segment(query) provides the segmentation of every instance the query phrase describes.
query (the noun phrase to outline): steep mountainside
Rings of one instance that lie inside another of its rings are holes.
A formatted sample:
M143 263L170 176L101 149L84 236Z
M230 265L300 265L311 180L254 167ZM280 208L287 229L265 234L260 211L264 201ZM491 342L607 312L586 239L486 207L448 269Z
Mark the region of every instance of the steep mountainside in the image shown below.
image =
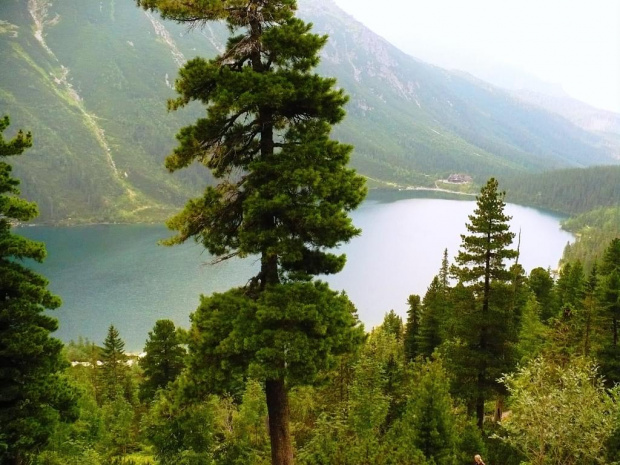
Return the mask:
M463 73L451 72L419 61L401 52L343 12L331 0L300 1L300 14L315 23L316 30L329 34L330 40L325 49L322 69L325 73L337 76L341 84L352 96L347 123L342 125L342 131L356 146L357 152L365 155L371 160L391 166L393 172L411 171L429 173L468 172L479 178L515 171L537 171L571 166L575 167L612 162L612 152L603 146L600 138L537 106L527 104L506 92ZM375 152L365 152L371 146Z
M1 29L0 52L0 112L11 115L12 129L23 128L34 132L34 146L16 166L26 196L37 200L43 213L42 219L55 221L69 218L98 221L151 219L158 216L158 210L172 208L193 192L182 178L168 175L163 167L163 158L173 146L176 129L196 115L167 114L164 101L175 93L169 86L184 58L170 35L184 32L183 28L168 30L154 17L138 10L132 2L63 0L52 3L42 0L11 0L0 3L0 17L4 22ZM209 54L208 41L189 36L185 41L188 52L199 44Z
M204 110L197 106L175 113L166 113L165 101L174 95L173 84L179 66L195 55L212 56L223 47L227 31L220 25L210 25L202 30L191 30L142 11L131 0L1 0L0 5L0 113L12 116L12 131L21 128L33 131L35 146L16 165L17 174L23 181L23 194L39 203L44 221L133 221L162 219L205 183L206 171L199 166L171 176L164 171L163 159L175 144L174 133ZM356 146L353 163L363 174L381 183L432 185L434 178L457 172L467 172L478 182L489 176L614 162L610 141L482 82L420 62L404 54L338 9L331 0L302 0L299 15L315 24L315 31L331 35L319 71L335 77L351 96L346 121L336 129L335 136Z
M567 95L551 95L533 91L524 90L514 91L514 95L528 103L536 105L555 113L564 117L578 126L586 130L600 135L613 154L615 158L620 160L620 114L596 108L579 101L571 98Z

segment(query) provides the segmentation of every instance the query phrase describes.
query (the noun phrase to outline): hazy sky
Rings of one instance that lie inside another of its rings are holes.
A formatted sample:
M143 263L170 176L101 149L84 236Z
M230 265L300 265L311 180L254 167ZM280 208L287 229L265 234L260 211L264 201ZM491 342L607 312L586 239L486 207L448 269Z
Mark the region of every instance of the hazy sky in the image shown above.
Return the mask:
M561 85L568 94L597 107L620 112L620 0L371 0L334 0L341 8L404 51L420 58L440 65L466 69L471 72L487 68L490 62L517 68L547 82Z

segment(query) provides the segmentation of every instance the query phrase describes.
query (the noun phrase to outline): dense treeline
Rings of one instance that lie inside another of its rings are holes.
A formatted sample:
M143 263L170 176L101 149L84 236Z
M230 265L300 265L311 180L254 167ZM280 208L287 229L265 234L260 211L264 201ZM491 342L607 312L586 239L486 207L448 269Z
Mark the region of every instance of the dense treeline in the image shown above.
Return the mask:
M603 256L605 248L609 242L616 238L620 237L620 207L617 206L613 207L596 209L568 219L563 222L563 228L576 235L577 239L574 243L567 244L563 256L563 262L572 262L578 260L583 264L584 268L588 271L592 268L593 264Z
M588 168L559 170L535 174L502 177L502 184L507 192L507 198L510 202L521 203L532 206L539 207L571 215L578 214L604 207L614 207L620 204L620 166L597 166Z

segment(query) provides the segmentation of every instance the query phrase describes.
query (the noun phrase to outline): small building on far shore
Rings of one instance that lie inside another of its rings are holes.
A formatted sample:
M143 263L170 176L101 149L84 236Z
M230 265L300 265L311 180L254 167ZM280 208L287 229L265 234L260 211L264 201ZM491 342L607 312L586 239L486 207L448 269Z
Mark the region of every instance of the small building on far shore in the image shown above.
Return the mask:
M470 183L473 180L471 176L464 174L452 174L447 178L446 182L456 184L466 184Z

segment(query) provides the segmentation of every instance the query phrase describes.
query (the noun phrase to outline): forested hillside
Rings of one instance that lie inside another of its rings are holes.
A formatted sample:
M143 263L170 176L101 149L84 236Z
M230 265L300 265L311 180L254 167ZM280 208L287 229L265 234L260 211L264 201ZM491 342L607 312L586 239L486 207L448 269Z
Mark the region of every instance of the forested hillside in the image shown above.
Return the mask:
M563 222L563 227L569 231L576 235L577 239L575 243L567 245L563 258L563 262L573 262L579 260L587 271L591 270L595 262L599 260L603 257L606 244L615 239L620 238L620 207L617 203L615 207L599 208L576 216L568 219Z
M181 115L168 116L165 109L165 99L174 93L170 87L181 61L172 54L166 41L171 36L157 19L138 12L132 2L62 1L49 4L43 1L11 1L0 4L0 17L3 21L0 49L1 68L0 105L3 113L10 113L15 124L33 131L36 140L28 161L15 163L17 172L24 181L24 195L39 202L42 213L41 219L50 221L114 221L163 218L193 191L190 175L173 178L163 168L163 159L174 143L173 135L183 120ZM197 38L187 37L188 47L197 46ZM173 34L180 33L185 29L178 27ZM161 208L168 210L163 214L157 212ZM204 50L210 46L205 39Z
M171 176L163 167L164 157L173 149L176 130L197 116L199 109L190 107L182 112L166 113L165 100L174 96L173 86L180 65L197 55L212 57L225 47L225 28L215 22L193 30L139 10L130 1L60 0L50 3L40 0L7 0L0 3L0 110L11 115L15 125L32 130L37 140L29 158L16 162L16 172L25 181L24 194L40 203L40 221L64 222L161 220L195 192L209 174L199 167ZM407 56L338 9L331 0L305 0L300 3L300 16L313 22L317 32L330 34L319 69L325 75L335 76L351 98L346 108L349 116L335 130L336 138L356 145L351 164L369 179L370 187L389 184L432 186L436 178L460 171L471 174L479 185L489 176L615 162L618 150L606 140L538 107L528 105L505 92L470 77L431 66Z
M614 207L620 205L620 166L598 166L589 168L557 170L545 173L510 176L502 176L502 183L508 194L508 200L514 202L548 209L570 215L580 214L596 209L606 207Z

